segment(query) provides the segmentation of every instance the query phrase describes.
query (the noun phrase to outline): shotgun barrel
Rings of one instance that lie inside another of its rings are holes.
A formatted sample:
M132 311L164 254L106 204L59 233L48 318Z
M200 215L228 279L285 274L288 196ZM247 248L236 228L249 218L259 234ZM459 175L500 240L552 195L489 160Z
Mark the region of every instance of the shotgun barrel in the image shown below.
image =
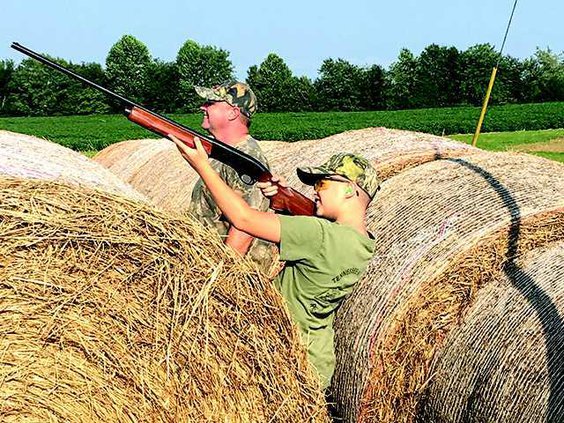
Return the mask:
M123 112L129 120L163 137L168 137L171 133L191 148L195 147L194 138L198 137L201 141L203 146L210 157L230 166L236 171L243 182L250 185L258 181L268 181L272 176L268 167L257 159L237 149L214 138L203 134L148 109L106 88L97 84L40 54L14 41L10 47L36 60L45 65L81 82L86 85L103 93L121 103L123 107ZM315 206L313 202L302 194L292 189L279 186L278 193L271 200L271 208L276 211L288 213L294 215L314 215Z

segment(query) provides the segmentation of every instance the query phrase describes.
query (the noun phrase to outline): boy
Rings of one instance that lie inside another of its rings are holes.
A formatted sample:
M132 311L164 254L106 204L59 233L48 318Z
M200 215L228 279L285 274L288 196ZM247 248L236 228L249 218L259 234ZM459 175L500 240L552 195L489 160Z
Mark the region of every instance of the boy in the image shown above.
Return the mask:
M191 149L174 137L170 136L187 162L197 171L219 207L234 227L255 237L278 244L280 251L280 259L286 261L286 265L277 277L274 283L285 299L292 317L298 325L308 349L308 356L320 376L322 389L329 388L335 365L333 322L336 310L361 277L374 251L374 242L366 228L365 221L366 209L379 188L376 171L366 159L352 154L336 154L320 167L298 168L298 175L302 182L314 186L315 192L316 216L287 216L258 211L250 207L231 189L224 183L208 162L208 157L199 140L195 140L196 149ZM277 176L269 182L258 183L265 196L273 196L277 191Z

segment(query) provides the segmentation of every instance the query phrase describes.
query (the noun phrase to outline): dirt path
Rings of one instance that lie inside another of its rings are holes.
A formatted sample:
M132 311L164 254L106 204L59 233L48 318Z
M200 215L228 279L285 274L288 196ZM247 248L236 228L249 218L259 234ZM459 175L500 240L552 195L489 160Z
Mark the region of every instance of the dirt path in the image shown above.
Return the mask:
M564 137L563 137L544 142L529 144L522 144L514 146L512 150L524 152L547 152L564 153Z

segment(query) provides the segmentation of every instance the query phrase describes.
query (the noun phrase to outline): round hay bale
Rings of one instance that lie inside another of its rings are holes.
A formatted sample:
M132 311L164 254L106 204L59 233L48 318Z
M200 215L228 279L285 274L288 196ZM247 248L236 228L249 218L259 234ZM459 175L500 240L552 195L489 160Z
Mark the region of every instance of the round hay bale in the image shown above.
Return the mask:
M564 237L564 167L559 163L527 155L503 153L491 154L483 153L468 157L431 162L405 171L384 183L381 191L369 209L368 225L376 240L375 254L364 277L343 305L335 322L337 366L333 380L336 398L345 421L409 422L413 420L422 391L432 377L430 363L450 330L458 325L480 288L490 282L492 275L518 255Z
M135 163L144 164L143 157L147 155L144 151L148 150L152 152L161 151L167 144L164 140L144 139L132 140L118 142L108 146L94 155L93 160L101 164L105 167L122 176L126 179L131 177L131 173L137 168L130 164ZM127 158L130 160L123 160Z
M286 311L281 297L269 282L256 273L250 263L231 253L196 222L170 217L148 205L90 189L43 181L0 178L0 354L0 421L147 422L193 422L214 421L247 422L327 421L323 396L310 369L298 333Z
M2 159L0 163L0 175L47 180L55 180L76 185L83 185L126 196L133 199L146 201L142 195L105 168L79 153L52 142L31 136L12 132L0 130L0 155Z
M263 141L259 143L269 161L272 171L285 177L290 185L306 195L312 195L312 188L303 184L296 176L296 167L320 163L328 159L333 154L344 151L362 154L374 163L382 180L386 180L405 169L440 158L457 157L482 151L460 142L428 134L382 128L369 128L349 131L319 140L300 141L291 143L280 141ZM140 140L126 141L112 145L98 153L94 159L145 195L155 204L169 211L185 212L189 205L193 186L197 179L197 174L186 164L170 141L163 140Z
M564 243L560 242L545 248L540 248L527 253L495 275L494 280L480 291L465 317L463 323L449 334L433 363L431 371L433 375L420 403L417 420L421 422L451 423L456 422L537 423L561 421L564 415L564 360L562 353L564 341Z
M372 162L376 168L382 181L386 180L404 170L433 160L470 155L482 151L463 143L434 135L409 131L375 127L348 131L318 140L302 141L287 143L276 142L271 146L272 141L262 142L261 146L268 158L274 172L282 175L287 178L289 185L304 193L312 194L312 188L302 184L296 174L296 167L305 166L324 162L332 155L341 152L350 152L362 155Z
M174 143L166 139L144 139L138 140L125 141L111 145L94 156L93 160L106 167L117 176L145 195L154 204L167 211L184 214L188 209L190 203L192 190L198 176L180 155Z

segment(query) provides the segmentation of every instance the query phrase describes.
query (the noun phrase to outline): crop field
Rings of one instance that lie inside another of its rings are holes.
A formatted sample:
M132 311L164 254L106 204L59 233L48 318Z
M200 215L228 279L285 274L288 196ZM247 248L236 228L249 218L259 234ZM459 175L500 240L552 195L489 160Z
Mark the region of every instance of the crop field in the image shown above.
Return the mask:
M321 138L349 130L379 126L425 132L440 135L446 135L461 141L470 142L472 135L458 135L473 133L480 109L475 107L458 107L454 108L424 109L394 111L303 113L259 113L254 120L250 131L257 139L291 141ZM564 135L564 126L564 103L552 103L498 106L488 109L478 147L495 151L515 150L529 152L564 162L564 152L562 146ZM0 118L0 129L23 133L48 139L78 151L86 152L90 155L116 142L131 139L154 138L158 136L130 122L122 115L90 115L86 116L29 117ZM200 128L201 114L182 114L169 117L196 130Z

